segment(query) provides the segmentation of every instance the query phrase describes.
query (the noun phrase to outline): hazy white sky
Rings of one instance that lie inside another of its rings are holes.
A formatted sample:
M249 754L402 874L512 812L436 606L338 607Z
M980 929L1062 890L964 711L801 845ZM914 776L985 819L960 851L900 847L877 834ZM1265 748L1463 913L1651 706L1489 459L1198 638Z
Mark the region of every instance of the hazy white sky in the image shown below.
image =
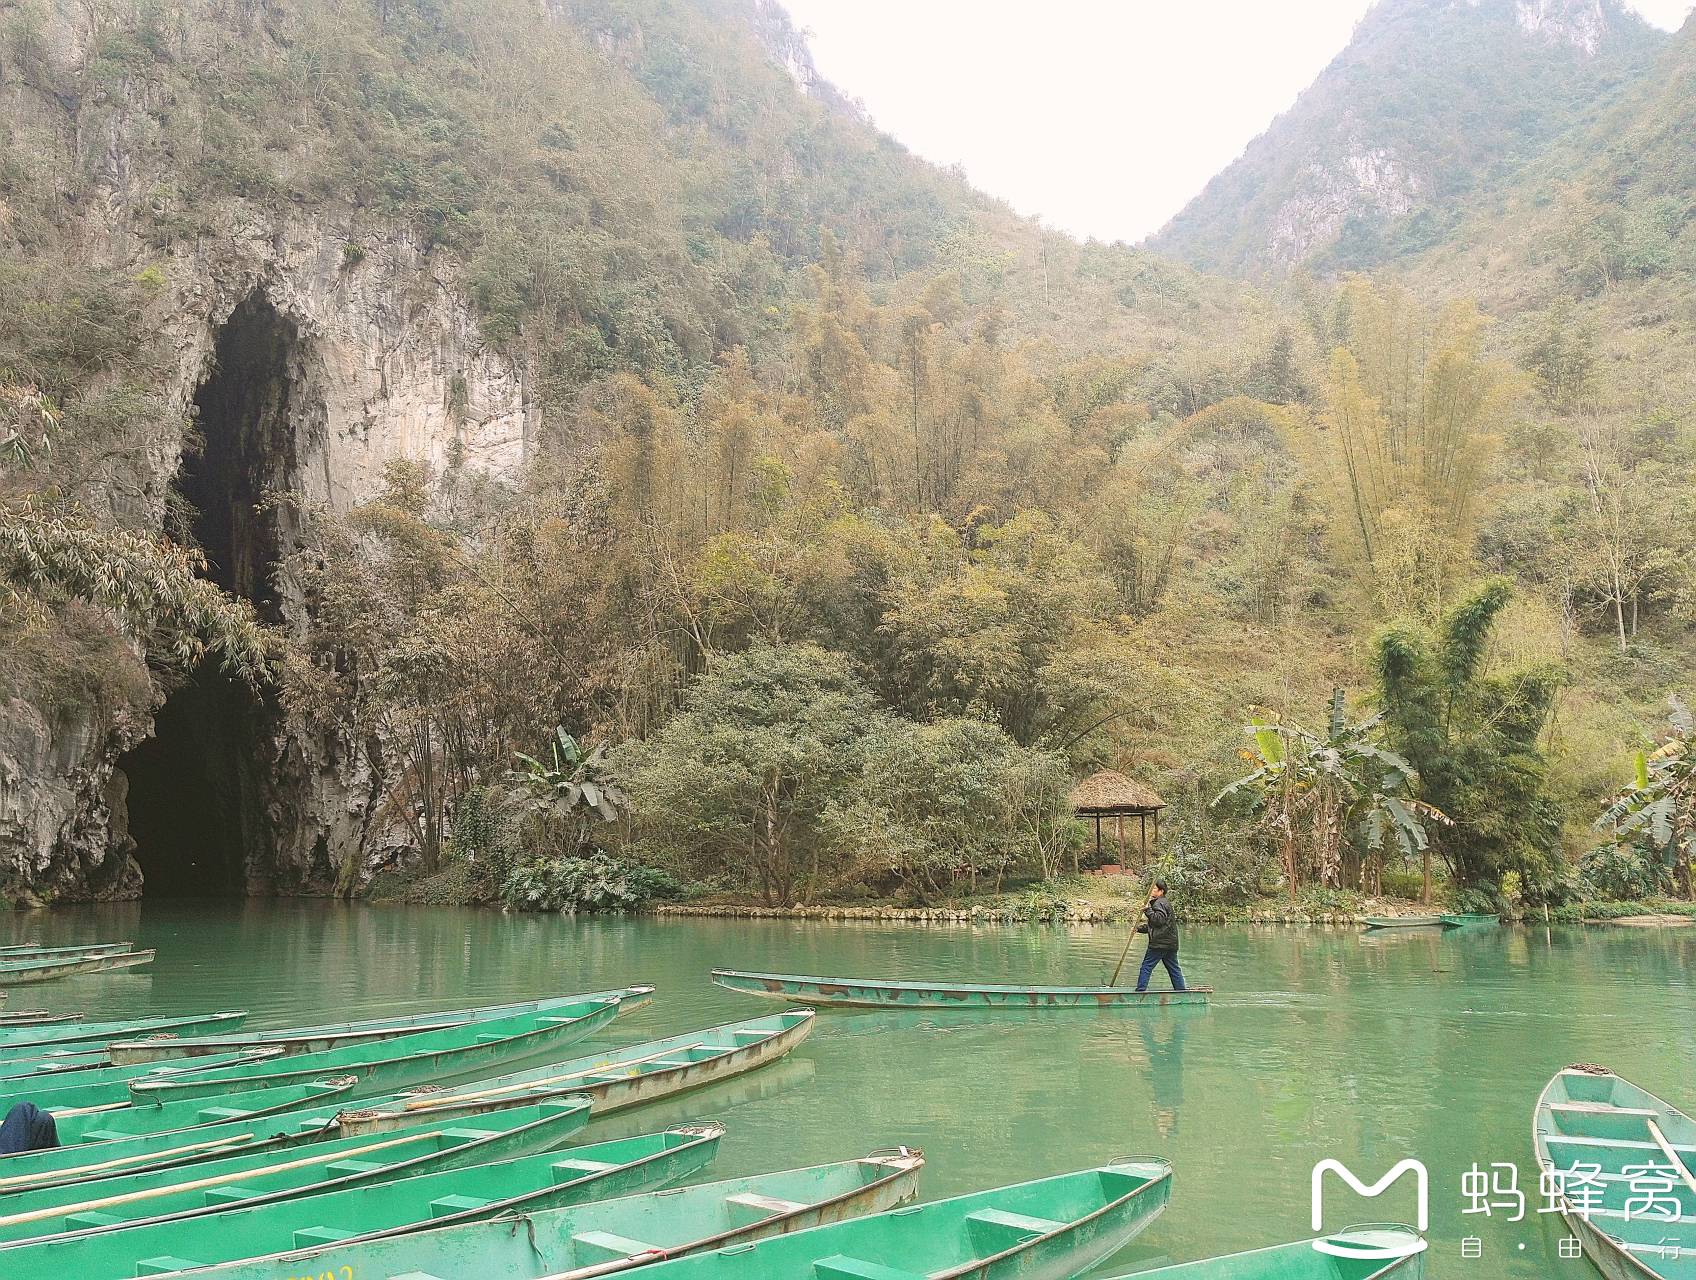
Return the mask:
M1135 241L1157 229L1280 113L1346 43L1368 0L782 0L810 41L819 70L845 92L862 100L877 124L930 161L961 165L974 184L1056 227L1081 236ZM1673 30L1692 7L1692 0L1627 0L1653 22Z

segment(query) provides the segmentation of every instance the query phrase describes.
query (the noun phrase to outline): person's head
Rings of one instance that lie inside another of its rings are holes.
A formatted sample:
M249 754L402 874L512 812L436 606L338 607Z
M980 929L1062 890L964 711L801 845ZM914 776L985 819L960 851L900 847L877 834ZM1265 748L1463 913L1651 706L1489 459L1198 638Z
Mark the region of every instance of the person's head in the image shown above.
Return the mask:
M1152 897L1162 897L1166 895L1167 891L1167 883L1162 879L1156 879L1153 883L1151 894Z

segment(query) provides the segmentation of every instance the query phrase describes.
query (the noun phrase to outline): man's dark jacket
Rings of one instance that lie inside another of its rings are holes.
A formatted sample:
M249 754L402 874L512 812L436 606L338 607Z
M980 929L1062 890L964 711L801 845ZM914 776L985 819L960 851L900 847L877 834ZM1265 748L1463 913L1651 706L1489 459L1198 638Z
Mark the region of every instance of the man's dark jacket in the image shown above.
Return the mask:
M1147 933L1150 950L1177 952L1179 944L1179 935L1176 919L1168 899L1163 895L1153 899L1144 907L1145 922L1138 926L1137 932Z

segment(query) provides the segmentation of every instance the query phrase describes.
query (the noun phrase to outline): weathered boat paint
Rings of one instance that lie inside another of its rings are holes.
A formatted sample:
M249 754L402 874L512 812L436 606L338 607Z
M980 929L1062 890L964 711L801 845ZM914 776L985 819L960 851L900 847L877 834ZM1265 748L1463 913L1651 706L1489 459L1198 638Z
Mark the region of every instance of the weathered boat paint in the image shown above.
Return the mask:
M1442 916L1434 914L1385 917L1363 917L1365 929L1372 930L1423 928L1445 928Z
M1062 1280L1085 1273L1134 1238L1165 1208L1171 1191L1171 1166L1161 1160L1125 1160L1101 1167L913 1206L653 1264L642 1271L643 1280L845 1280L852 1278L949 1280L968 1276L975 1280ZM458 1280L453 1274L428 1273L407 1280Z
M1537 1100L1533 1122L1533 1147L1541 1172L1560 1184L1559 1206L1569 1230L1581 1243L1585 1254L1607 1280L1694 1280L1696 1274L1696 1122L1653 1094L1601 1068L1568 1068L1555 1075ZM1628 1201L1639 1196L1637 1175L1626 1175L1625 1169L1645 1166L1660 1168L1672 1188L1655 1193L1667 1210L1677 1203L1677 1218L1627 1210Z
M244 1052L197 1060L193 1066L174 1067L167 1064L145 1064L127 1067L111 1066L86 1069L59 1076L7 1082L9 1087L0 1087L0 1098L8 1097L13 1101L28 1100L45 1110L57 1113L93 1109L126 1107L130 1105L129 1083L144 1075L170 1071L206 1070L267 1061L281 1056L279 1050L249 1050Z
M1426 1242L1410 1228L1389 1224L1353 1227L1324 1238L1327 1251L1317 1249L1312 1239L1252 1251L1167 1266L1120 1276L1113 1280L1424 1280ZM1399 1257L1385 1257L1387 1253L1418 1250Z
M273 1049L278 1058L204 1068L196 1064L216 1062L215 1058L187 1059L181 1068L167 1063L129 1081L128 1096L135 1105L146 1106L177 1098L205 1097L270 1088L331 1075L358 1077L353 1096L366 1096L388 1089L435 1080L462 1078L498 1065L532 1058L583 1038L605 1027L617 1016L622 1002L615 995L592 1000L570 997L539 1002L537 1010L515 1015L475 1020L447 1028L283 1057L281 1047Z
M27 1027L38 1027L48 1025L69 1025L80 1021L85 1015L79 1012L56 1013L43 1010L17 1010L0 1013L0 1035L4 1035L7 1029ZM0 999L4 998L6 993L0 991Z
M339 1123L349 1132L375 1132L416 1121L417 1116L469 1116L566 1095L584 1095L592 1100L594 1118L723 1081L781 1059L803 1041L813 1028L815 1015L809 1010L798 1010L632 1045L573 1060L469 1083L456 1087L430 1087L397 1093L342 1112Z
M71 1232L118 1229L146 1222L177 1221L223 1211L235 1205L246 1207L530 1155L557 1147L588 1122L590 1104L581 1098L516 1109L470 1122L424 1122L392 1134L328 1139L297 1151L232 1154L168 1174L152 1171L125 1173L68 1187L17 1190L0 1198L0 1243Z
M1446 928L1463 928L1500 925L1500 916L1494 913L1443 913L1439 918Z
M1206 1004L1212 988L1195 986L1184 991L1154 990L1139 993L1129 988L1101 987L1053 987L1041 988L1000 985L932 983L820 977L715 969L711 977L717 985L747 994L821 1007L957 1009L1022 1009L1146 1007Z
M241 1150L279 1149L340 1134L335 1122L339 1099L350 1091L355 1081L346 1078L260 1092L237 1099L192 1100L153 1107L55 1116L62 1146L53 1149L0 1156L0 1196L20 1188L71 1184L122 1172L169 1169ZM250 1099L263 1105L251 1111L233 1103Z
M724 1129L713 1125L684 1128L461 1169L420 1175L186 1219L53 1236L0 1246L0 1273L8 1280L112 1280L262 1256L331 1243L343 1245L421 1230L582 1203L677 1181L698 1171L714 1157Z
M223 1011L214 1013L164 1016L119 1021L90 1022L78 1020L71 1025L33 1026L0 1033L0 1059L37 1055L52 1050L87 1051L73 1046L109 1047L114 1041L143 1036L168 1036L187 1031L233 1031L242 1026L248 1015L245 1011Z
M547 1000L535 999L494 1006L471 1007L313 1026L242 1031L238 1033L164 1039L156 1038L115 1037L109 1048L113 1062L122 1065L166 1059L205 1056L250 1047L276 1046L289 1055L318 1052L432 1030L444 1030L470 1023L538 1011ZM621 1015L642 1006L652 994L653 987L643 986L584 993L569 998L580 1001L622 999Z
M104 953L58 959L50 957L39 960L0 961L0 984L8 987L47 981L76 975L137 967L150 964L155 956L155 950Z
M54 946L35 944L16 944L0 948L0 963L26 959L67 958L101 954L115 954L133 950L133 943L126 941L117 942Z
M275 1280L290 1276L354 1275L365 1280L389 1280L399 1276L500 1277L504 1280L590 1280L663 1259L816 1227L898 1207L914 1198L923 1157L915 1151L895 1149L850 1161L687 1186L483 1222L436 1229L352 1245L330 1247L229 1264L194 1273L196 1280Z

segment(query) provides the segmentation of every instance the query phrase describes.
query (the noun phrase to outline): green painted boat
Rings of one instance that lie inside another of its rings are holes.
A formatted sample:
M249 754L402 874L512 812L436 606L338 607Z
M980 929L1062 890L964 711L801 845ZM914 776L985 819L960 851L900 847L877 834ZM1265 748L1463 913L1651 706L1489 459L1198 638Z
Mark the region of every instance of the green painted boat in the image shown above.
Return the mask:
M1442 916L1432 914L1383 917L1363 917L1363 925L1369 930L1409 929L1418 928L1445 928Z
M1439 917L1444 926L1450 928L1464 928L1500 925L1500 915L1493 913L1444 913Z
M115 942L60 946L49 946L29 944L16 944L0 948L0 963L28 959L65 958L101 954L114 954L133 951L133 943L126 941Z
M1061 1280L1082 1274L1135 1238L1166 1206L1171 1189L1171 1167L1161 1160L1125 1160L1101 1167L918 1205L652 1264L642 1270L643 1280L943 1280L967 1276L975 1280ZM443 1280L459 1280L453 1273L436 1273ZM7 1259L0 1251L0 1271Z
M346 1077L226 1099L185 1101L152 1107L55 1115L61 1146L55 1149L0 1156L0 1195L19 1188L67 1184L123 1172L166 1169L242 1150L275 1149L342 1135L335 1122L340 1098L352 1090L354 1079ZM231 1104L248 1098L262 1104L257 1112Z
M1133 989L1110 987L1032 987L973 984L931 983L820 977L713 969L712 980L721 987L753 995L820 1007L952 1009L1017 1009L1146 1007L1206 1004L1212 988L1196 987L1180 992L1159 989L1140 993Z
M251 1050L221 1057L196 1060L193 1067L172 1067L161 1064L145 1064L128 1067L113 1066L84 1069L58 1076L0 1082L0 1107L25 1099L54 1113L100 1108L117 1108L131 1105L129 1086L132 1080L150 1074L178 1071L201 1070L209 1071L234 1065L272 1060L281 1056L278 1050Z
M276 1057L205 1067L196 1064L219 1064L220 1058L189 1059L181 1069L170 1063L153 1067L128 1082L129 1098L139 1106L175 1099L254 1091L328 1076L353 1075L359 1080L352 1096L367 1096L385 1089L463 1077L506 1063L536 1057L601 1030L616 1017L622 1002L615 995L587 1001L574 996L538 1002L537 1009L521 1014L475 1020L443 1029L412 1033L372 1043L358 1043L319 1052Z
M10 1091L14 1081L53 1077L86 1069L112 1066L104 1048L91 1048L82 1052L60 1051L41 1053L31 1057L0 1058L0 1091Z
M1307 1240L1263 1249L1129 1273L1113 1280L1332 1280L1423 1280L1426 1241L1410 1228L1393 1225L1354 1226L1318 1241Z
M568 1100L504 1112L471 1122L430 1121L388 1135L331 1138L294 1151L239 1153L169 1172L131 1172L65 1187L18 1190L0 1197L0 1244L67 1233L113 1230L150 1222L186 1219L251 1206L537 1154L561 1146L589 1120L587 1100Z
M541 1011L549 999L534 999L506 1004L417 1013L307 1027L293 1027L191 1037L153 1038L121 1037L108 1046L113 1062L122 1065L151 1061L221 1054L241 1049L276 1046L289 1055L318 1052L432 1030L444 1030L470 1023ZM578 1001L622 1000L621 1015L642 1006L653 993L651 985L577 994L568 998ZM219 1030L235 1032L234 1027Z
M143 1036L167 1036L189 1031L231 1032L242 1026L248 1015L245 1011L223 1011L215 1013L163 1016L122 1021L96 1022L78 1021L70 1025L52 1025L21 1028L0 1035L0 1060L39 1055L46 1051L68 1049L72 1046L97 1046L103 1049L116 1041Z
M49 1025L68 1025L81 1021L84 1015L79 1012L55 1013L43 1010L19 1010L0 1013L0 1037L4 1036L9 1029L38 1027ZM0 998L4 998L6 993L0 991Z
M348 1131L374 1132L414 1122L419 1115L474 1116L492 1110L570 1095L584 1095L592 1101L595 1117L723 1081L781 1059L804 1040L813 1028L815 1015L809 1010L798 1010L609 1050L574 1060L469 1083L455 1089L430 1088L405 1091L344 1110L339 1120Z
M918 1152L896 1149L838 1163L699 1184L478 1223L435 1229L354 1245L336 1246L235 1263L193 1273L200 1280L276 1280L280 1276L355 1276L368 1280L499 1277L503 1280L589 1280L658 1260L806 1229L896 1207L914 1198L923 1158Z
M1560 1182L1560 1210L1572 1235L1580 1240L1586 1255L1607 1280L1696 1280L1696 1121L1647 1091L1600 1067L1568 1067L1555 1075L1536 1102L1532 1142L1541 1173ZM1644 1187L1651 1180L1655 1185L1652 1204L1645 1202Z
M62 958L47 957L37 960L0 961L0 986L8 987L53 980L76 975L137 967L150 964L155 956L155 950L106 953Z
M405 1178L184 1219L60 1235L0 1246L0 1274L7 1280L117 1280L333 1244L346 1245L420 1230L579 1204L674 1182L693 1175L712 1160L724 1130L719 1125L683 1128L499 1162Z

